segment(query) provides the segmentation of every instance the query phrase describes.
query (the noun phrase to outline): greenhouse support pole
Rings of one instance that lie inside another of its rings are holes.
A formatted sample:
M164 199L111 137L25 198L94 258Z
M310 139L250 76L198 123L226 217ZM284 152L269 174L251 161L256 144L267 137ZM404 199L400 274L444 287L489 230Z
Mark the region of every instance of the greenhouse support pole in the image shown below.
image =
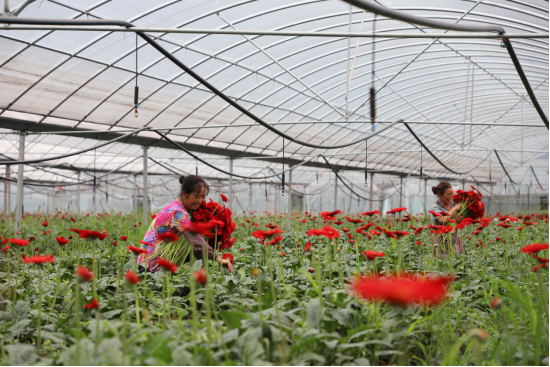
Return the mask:
M334 203L333 210L337 210L337 202L338 184L338 179L335 171L334 193Z
M233 175L232 177L233 171L233 157L230 157L229 162L229 171L231 174L229 178L229 209L232 211L234 211L233 205L234 197L233 199L234 194L233 189Z
M292 170L289 171L288 192L288 198L287 213L288 211L287 218L287 231L290 231L291 225L292 204ZM293 168L289 165L289 169Z
M427 193L428 179L424 179L424 209L426 213L428 207L427 198Z
M15 233L19 232L21 229L21 223L23 211L23 181L24 165L19 163L18 168L17 188L16 205L16 212ZM20 162L24 160L25 140L25 133L21 131L19 141L19 154L18 158Z
M11 210L11 204L10 206L11 196L11 184L9 180L10 180L11 176L11 166L7 165L6 166L6 174L5 172L6 179L4 182L4 215L7 217Z
M400 180L399 201L399 207L403 207L403 178L401 175ZM401 211L400 213L400 218L401 216Z
M528 190L526 191L528 191L527 195L528 207L528 213L529 215L531 211L530 208L530 188L532 187L528 186Z
M370 175L370 183L369 200L370 198L369 207L369 211L372 211L373 209L373 191L374 177L374 173L371 172Z
M134 214L136 215L136 219L139 212L138 209L138 202L139 188L137 184L137 175L134 175L134 183L135 191L133 195L134 199Z
M249 215L252 211L252 183L249 183L249 211L248 209Z
M148 173L147 169L148 155L148 148L147 146L143 146L143 207L143 221L142 221L144 226L147 226L148 218L148 214L147 216L148 210Z
M80 189L81 189L80 183L77 186L76 206L76 213L80 215L81 203ZM79 183L81 180L81 173L79 170L77 173L77 180Z

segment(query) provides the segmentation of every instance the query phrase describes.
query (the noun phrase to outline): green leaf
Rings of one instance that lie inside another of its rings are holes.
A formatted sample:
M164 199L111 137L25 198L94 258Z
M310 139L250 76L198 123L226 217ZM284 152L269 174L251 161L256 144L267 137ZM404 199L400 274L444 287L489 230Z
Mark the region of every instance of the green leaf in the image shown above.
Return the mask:
M241 320L248 319L249 319L249 316L245 313L240 311L232 310L225 310L227 311L222 311L221 310L220 315L225 324L230 328L228 329L233 329L240 328L241 326Z
M319 299L313 299L309 304L307 307L307 311L306 322L313 328L320 329L320 324L323 317L323 311L319 301Z

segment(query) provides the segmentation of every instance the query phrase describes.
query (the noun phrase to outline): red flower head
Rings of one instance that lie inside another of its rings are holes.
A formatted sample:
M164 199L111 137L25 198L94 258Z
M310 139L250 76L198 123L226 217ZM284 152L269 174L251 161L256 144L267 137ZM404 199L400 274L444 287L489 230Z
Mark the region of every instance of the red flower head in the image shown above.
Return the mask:
M388 237L396 239L398 239L398 236L393 232L388 230L384 227L381 228L381 229L384 234Z
M69 241L65 238L60 236L58 236L57 235L56 240L60 246L63 246L67 244L68 242Z
M26 246L30 244L30 242L26 240L20 239L10 238L9 241L10 244L14 244L18 246L22 247Z
M331 221L336 219L336 215L340 214L341 212L341 210L334 210L336 211L328 212L321 212L320 214L325 220L329 220Z
M133 272L129 270L128 270L125 275L125 278L130 284L135 285L141 280L139 276L138 276Z
M325 231L322 229L309 229L306 234L309 236L325 236Z
M375 211L367 211L362 213L362 215L367 216L372 216L378 214L379 214L381 213L377 210L373 210Z
M373 260L377 257L385 257L385 254L381 252L376 252L371 250L367 250L362 252L367 258L369 260Z
M157 258L156 261L157 264L163 269L172 273L176 273L177 271L177 266L167 260L161 258Z
M127 247L129 251L131 251L134 255L147 254L147 250L145 249L140 248L130 245Z
M222 255L222 259L228 259L232 265L234 262L234 256L230 253L225 253Z
M282 241L283 239L283 237L281 236L276 236L275 238L267 243L265 244L268 245L274 245Z
M108 235L107 233L103 233L96 231L88 230L70 229L70 231L77 232L80 238L93 240L97 239L102 240L109 236Z
M431 210L428 211L428 212L433 215L437 217L442 217L441 213L435 212Z
M339 221L335 221L334 224L339 225L340 225L346 222L340 220Z
M362 223L364 222L360 219L354 219L349 217L345 217L346 221L352 223L357 224Z
M329 239L335 239L340 237L340 233L335 229L329 226L324 226L323 228L324 236Z
M211 221L205 223L199 222L190 224L192 225L190 226L186 226L185 225L184 230L201 235L202 236L207 236L211 237L215 235L215 234L210 232L210 230L216 227L216 225L223 225L223 222L215 220L211 220Z
M396 208L389 210L391 211L386 212L386 214L394 214L404 211L408 210L407 209L406 207L401 207L403 208Z
M284 233L284 231L280 229L277 228L277 229L268 230L263 232L264 237L268 238L269 237L283 233ZM278 237L280 237L279 235Z
M383 233L381 232L379 232L374 229L373 230L369 230L369 234L371 234L375 236L378 236Z
M224 194L220 194L220 196L223 202L228 202L229 200Z
M178 240L179 236L176 234L172 232L165 232L159 235L159 239L166 243L176 242Z
M127 241L128 237L126 236L122 236L121 235L120 240L125 241Z
M540 251L548 250L549 248L549 244L547 243L534 243L529 245L528 245L521 248L521 252L530 254L537 253Z
M2 252L6 252L10 249L9 245L7 246L6 246L2 248Z
M139 240L140 243L149 247L154 247L155 245L151 243L145 241Z
M193 274L196 280L199 284L205 284L207 280L207 275L205 269L201 269L197 272L196 272Z
M274 224L269 224L265 226L268 228L273 229L279 228L278 227L278 225L277 224L273 225Z
M375 224L372 223L368 223L356 229L356 232L359 233L362 231L363 231L369 228Z
M75 222L76 221L74 217L72 217L69 219L73 222Z
M84 306L84 309L99 309L99 304L96 298L92 298L94 299L89 303Z
M48 222L46 221L45 220L42 224L43 227L47 227L48 226Z
M417 303L428 305L435 305L443 302L446 296L448 283L454 280L454 277L440 277L432 279L424 277L418 277L408 274L395 274L383 278L379 276L370 276L358 278L353 281L351 289L353 293L368 300L375 301L383 301L395 304L401 306L406 306Z
M278 254L282 257L285 257L286 256L285 252L282 251Z
M47 262L52 264L55 260L53 255L42 256L40 255L34 255L36 256L27 257L21 261L24 263L31 264L42 265Z
M312 246L311 242L307 242L305 245L305 250L306 252L310 252L311 250L311 244Z
M93 276L93 272L89 269L83 266L78 266L75 273L78 279L82 281L86 281L88 282L92 280Z

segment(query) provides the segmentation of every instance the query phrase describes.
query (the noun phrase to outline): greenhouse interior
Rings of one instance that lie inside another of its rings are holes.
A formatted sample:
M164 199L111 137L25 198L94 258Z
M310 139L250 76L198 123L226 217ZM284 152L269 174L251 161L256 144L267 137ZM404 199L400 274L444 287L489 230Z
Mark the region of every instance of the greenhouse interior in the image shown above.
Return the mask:
M548 235L549 141L549 3L542 0L94 0L0 0L0 166L0 238L3 250L0 265L0 360L1 364L106 365L254 365L261 364L288 365L548 365L548 253ZM389 289L413 286L420 273L425 284L436 276L446 275L444 300L426 300L422 294L404 303L404 294L373 294L375 279ZM184 217L159 223L177 206ZM172 262L180 271L166 271L159 259ZM208 202L218 205L202 221ZM90 284L80 272L81 267L90 270ZM159 239L164 230L179 239ZM99 238L92 251L85 239ZM216 231L202 233L198 223ZM186 233L202 235L194 243ZM110 237L89 234L96 230Z

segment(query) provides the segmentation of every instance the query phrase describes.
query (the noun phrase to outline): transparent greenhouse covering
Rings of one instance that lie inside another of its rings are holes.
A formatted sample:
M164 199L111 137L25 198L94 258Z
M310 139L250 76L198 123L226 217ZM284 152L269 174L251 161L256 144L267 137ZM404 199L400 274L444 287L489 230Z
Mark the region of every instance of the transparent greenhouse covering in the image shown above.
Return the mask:
M256 182L280 184L282 176L274 176L290 166L306 162L293 172L292 182L317 190L333 174L323 157L365 196L364 169L379 176L376 191L380 195L382 177L396 180L418 176L498 185L521 192L521 185L546 194L548 190L548 132L500 38L417 38L413 36L466 34L422 26L379 16L342 1L216 1L44 0L37 1L5 0L6 8L14 18L68 19L113 19L127 21L140 28L203 29L205 33L148 33L159 45L246 110L290 136L325 148L347 143L378 133L366 142L335 149L307 147L284 139L237 110L132 32L25 29L17 25L0 27L0 160L19 160L19 131L26 130L24 160L43 159L91 148L135 129L149 128L122 142L117 142L74 156L25 165L25 183L69 186L97 175L100 183L117 176L120 193L135 186L132 176L143 174L143 146L147 146L147 173L155 180L171 181L171 191L178 191L174 174L201 174L216 184L229 179L227 174L204 164L160 137L153 129L163 128L162 132L201 159L222 170L257 178ZM461 24L501 26L508 34L546 34L546 37L511 38L521 66L545 115L549 116L548 1L435 0L431 1L375 0L376 4L419 17ZM209 30L244 30L292 32L376 33L386 37L326 37L318 36L211 34ZM448 171L425 150L402 122L387 126L401 118L442 163L461 175ZM375 86L376 124L371 124L370 87ZM138 114L135 118L134 86L139 85ZM9 175L15 181L18 165L11 165ZM392 33L413 35L409 37L390 37ZM235 183L254 182L235 177Z

